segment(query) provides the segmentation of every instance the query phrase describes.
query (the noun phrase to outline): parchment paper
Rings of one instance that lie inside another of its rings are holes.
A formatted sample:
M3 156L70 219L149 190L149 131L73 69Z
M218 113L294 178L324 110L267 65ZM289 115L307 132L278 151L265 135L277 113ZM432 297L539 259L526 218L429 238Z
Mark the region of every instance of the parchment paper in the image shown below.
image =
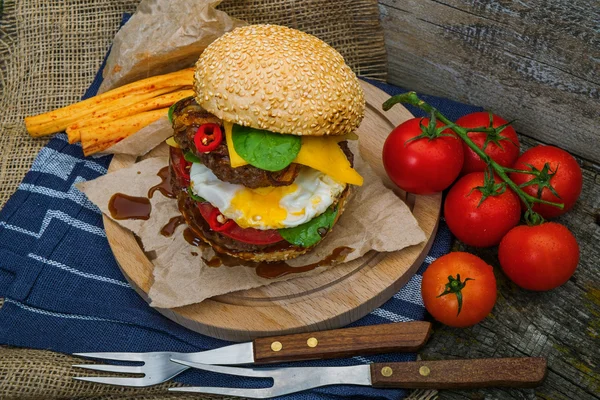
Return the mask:
M195 247L187 243L181 234L186 226L180 226L170 239L159 234L161 229L172 217L180 215L175 201L156 192L151 200L152 210L150 220L121 220L117 222L139 236L146 252L155 252L156 256L152 261L154 265L154 282L150 290L151 305L156 307L171 308L200 302L213 296L270 284L274 282L321 273L326 268L334 268L334 266L318 267L308 272L290 274L274 279L266 279L256 275L256 270L241 263L235 266L226 265L211 267L205 263L217 255L212 249ZM317 263L329 256L339 247L348 247L354 250L345 257L345 263L354 260L371 250L383 252L397 251L425 240L425 236L407 206L390 190L384 186L381 180L359 155L356 143L350 143L355 156L355 168L364 178L364 185L356 189L354 197L348 201L346 209L333 229L317 247L307 254L286 262L293 268ZM146 196L150 187L161 182L156 172L168 164L168 157L152 157L127 168L113 172L92 181L80 183L77 187L109 217L108 204L112 194L119 192L134 196ZM226 258L229 262L236 259Z
M214 9L222 0L142 0L134 14L115 36L107 62L103 72L103 82L99 89L99 93L130 82L151 76L171 72L192 66L197 60L202 51L213 41L227 32L246 23L228 16L225 12Z
M173 129L169 119L165 116L143 128L114 145L103 151L98 153L99 155L106 154L124 154L136 156L142 156L146 154L163 142L168 138L173 135Z

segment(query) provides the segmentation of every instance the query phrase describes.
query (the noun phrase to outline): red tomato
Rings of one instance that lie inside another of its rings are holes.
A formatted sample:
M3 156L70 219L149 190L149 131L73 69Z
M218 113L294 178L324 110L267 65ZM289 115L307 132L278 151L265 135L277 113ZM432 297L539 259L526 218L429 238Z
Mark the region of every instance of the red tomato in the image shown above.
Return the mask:
M496 281L492 267L476 256L465 252L453 252L439 258L430 265L423 275L421 288L423 300L427 311L437 320L447 325L455 327L465 327L473 325L484 319L492 310L496 301Z
M521 170L532 170L530 165L542 174L539 178L542 186L541 199L553 202L564 203L565 207L562 210L554 206L536 203L532 208L545 218L553 218L563 214L572 208L581 193L583 180L581 169L575 159L567 152L557 147L539 145L525 152L518 158L513 168ZM519 186L537 177L531 174L511 173L510 178ZM534 184L521 188L528 194L538 198L539 184ZM553 187L558 196L552 193L549 184Z
M444 190L456 179L462 167L463 159L463 151L460 139L449 129L443 131L443 136L430 139L426 137L407 142L423 133L423 129L428 130L429 119L425 118L414 118L403 123L394 129L387 138L383 147L383 164L388 175L393 182L405 191L420 194L430 194ZM437 128L443 127L443 123L437 122Z
M563 225L551 222L535 226L518 226L511 230L502 240L499 247L499 260L504 273L517 285L527 290L543 291L555 288L565 283L573 274L579 262L579 246L573 234Z
M502 166L507 167L511 167L519 155L520 145L516 132L510 125L501 131L498 135L481 132L469 132L468 135L474 143L496 162ZM462 142L465 158L461 174L484 171L487 165L465 142ZM456 124L465 128L469 128L490 127L489 112L476 112L463 116L457 120ZM507 123L507 121L497 115L493 115L493 122L491 127L496 128ZM489 142L485 145L486 138Z
M181 149L169 146L170 155L171 159L170 168L173 168L176 177L180 186L189 186L190 180L189 170L191 166L191 163L185 160L183 153Z
M228 225L224 230L219 230L218 232L223 235L238 241L251 244L262 245L274 244L284 240L276 229L265 230L260 230L252 228L242 228L234 222L230 221L234 223ZM216 208L206 201L202 203L198 203L198 208L203 217L208 221Z
M489 195L481 202L484 192L493 193L499 193L499 182L503 182L498 178L494 178L495 184L490 182L490 187L484 189L484 172L475 172L462 177L449 191L444 204L444 214L448 225L452 233L460 240L466 244L478 247L487 247L499 244L502 238L507 232L518 224L521 214L521 210L519 198L509 187L501 194Z

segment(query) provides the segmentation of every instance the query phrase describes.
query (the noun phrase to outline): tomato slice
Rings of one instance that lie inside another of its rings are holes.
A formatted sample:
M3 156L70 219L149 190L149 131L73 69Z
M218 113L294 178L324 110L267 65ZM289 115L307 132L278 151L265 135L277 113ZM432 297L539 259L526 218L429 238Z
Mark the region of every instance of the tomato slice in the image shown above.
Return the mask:
M267 230L260 230L252 228L242 228L232 220L228 220L225 224L219 225L217 229L213 229L221 234L230 238L244 243L262 245L274 244L284 240L276 229ZM207 202L197 204L200 212L204 219L209 223L216 220L215 215L219 210ZM212 224L210 228L214 228Z

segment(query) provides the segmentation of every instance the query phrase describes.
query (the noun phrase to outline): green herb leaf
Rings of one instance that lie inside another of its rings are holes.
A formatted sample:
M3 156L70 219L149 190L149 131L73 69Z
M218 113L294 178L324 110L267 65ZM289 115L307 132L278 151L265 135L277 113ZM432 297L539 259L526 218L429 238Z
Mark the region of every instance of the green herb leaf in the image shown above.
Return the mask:
M186 151L188 152L184 153L184 159L189 162L194 163L202 163L201 159L190 151Z
M271 171L279 171L290 165L300 151L301 143L301 139L299 136L275 133L265 130L259 130L234 124L232 131L232 139L235 150L242 158L250 164L260 169Z
M205 199L201 197L196 195L192 190L191 185L187 190L189 197L193 199L194 201L199 202L206 202L206 200Z
M280 229L278 230L281 236L287 241L292 244L303 247L309 247L314 245L319 242L332 227L335 221L338 211L337 207L332 207L329 208L322 214L303 224L296 227Z
M168 118L171 124L173 124L173 117L174 109L177 104L177 102L176 102L169 107L168 112Z

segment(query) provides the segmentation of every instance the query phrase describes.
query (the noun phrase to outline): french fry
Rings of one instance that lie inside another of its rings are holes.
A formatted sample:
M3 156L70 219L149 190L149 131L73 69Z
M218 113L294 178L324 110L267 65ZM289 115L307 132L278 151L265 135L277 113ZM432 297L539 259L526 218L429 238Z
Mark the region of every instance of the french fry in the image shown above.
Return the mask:
M143 112L169 107L176 102L182 99L193 95L194 91L190 89L186 89L169 93L136 103L124 108L119 108L115 110L106 112L99 112L91 114L67 127L66 132L71 144L81 140L81 132L84 128L113 121Z
M115 101L121 100L120 107L138 102L142 100L154 97L161 93L165 93L166 88L173 90L177 87L190 86L193 80L193 68L183 70L140 80L109 91L94 97L50 112L25 118L26 127L31 136L37 137L62 131L79 119L94 112L105 109L108 103L115 105Z
M71 123L71 126L75 126L83 119L92 119L97 116L101 116L111 112L121 110L134 104L148 100L166 93L170 93L173 88L167 87L153 92L138 94L132 94L126 97L112 101L106 104L104 108L92 112L82 117ZM74 143L80 141L80 135L76 130L67 128L65 130L69 139L69 143L73 144ZM45 129L46 126L40 126L39 129ZM174 89L180 89L178 87Z
M81 130L81 139L84 155L87 156L102 151L115 144L146 126L154 122L168 113L168 108L164 108L155 110L139 113L113 121L88 127Z

